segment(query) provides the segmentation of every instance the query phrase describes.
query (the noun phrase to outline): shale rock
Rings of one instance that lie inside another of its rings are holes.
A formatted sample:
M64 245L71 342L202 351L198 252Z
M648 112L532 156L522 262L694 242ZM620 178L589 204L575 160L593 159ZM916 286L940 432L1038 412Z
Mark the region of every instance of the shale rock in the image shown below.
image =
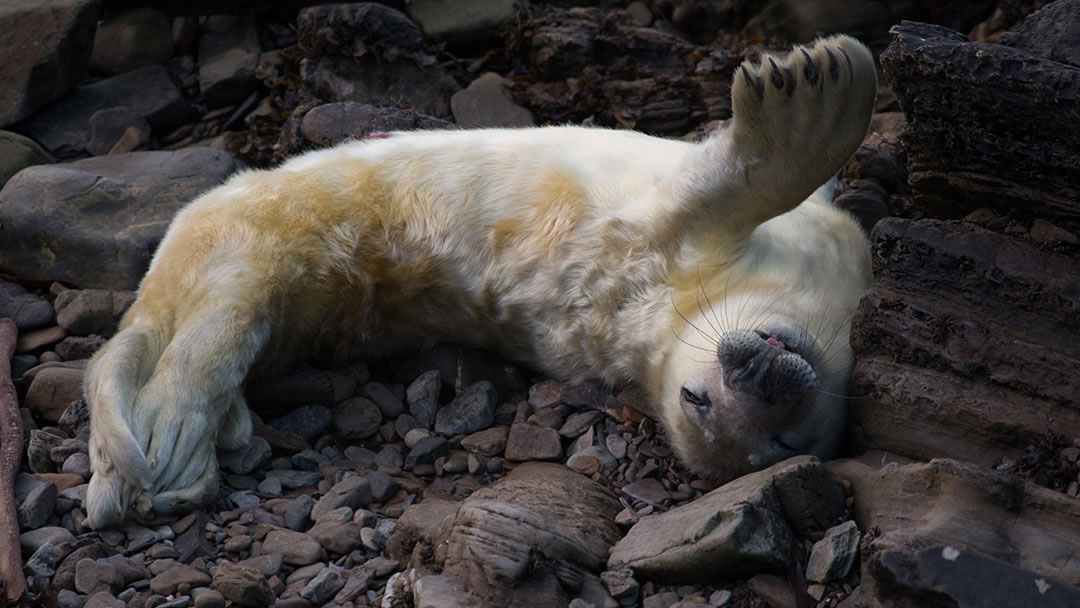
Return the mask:
M844 491L838 479L813 457L799 456L737 479L692 502L661 514L644 517L613 548L608 564L610 571L629 566L638 577L669 582L690 582L719 577L731 578L771 571L783 571L798 537L817 536L837 522L844 505Z
M874 282L862 300L854 320L851 341L856 358L851 388L853 394L866 396L851 403L852 433L860 447L890 451L913 458L949 457L990 466L1001 455L1016 457L1028 446L1044 437L1051 419L1056 432L1080 438L1080 411L1073 407L1074 387L1080 385L1080 345L1071 337L1080 332L1080 271L1074 259L968 223L890 218L880 221L873 235Z
M903 141L907 155L910 180L917 202L937 217L958 218L980 207L991 206L1005 213L1014 208L1027 215L1051 219L1074 231L1080 227L1080 166L1076 161L1076 150L1080 148L1080 130L1063 127L1062 118L1080 103L1080 69L1019 48L969 41L966 36L939 26L909 22L893 28L895 39L881 57L885 75L908 119ZM1045 51L1033 45L1031 51ZM1044 49L1058 58L1052 49Z
M25 167L35 165L52 163L53 159L42 147L32 140L16 133L8 131L0 131L0 189L13 176Z
M67 164L29 167L7 183L0 193L0 271L28 279L61 280L85 287L134 289L148 267L151 253L155 250L175 212L190 199L222 181L235 167L227 154L208 148L193 148L172 152L160 151L87 159Z
M837 475L851 481L854 499L853 515L861 530L875 531L863 545L864 577L870 560L880 552L895 551L911 554L936 545L947 545L963 551L972 551L1072 585L1080 584L1080 563L1070 557L1077 553L1076 529L1080 529L1080 508L1074 498L1023 480L1014 475L990 470L967 463L938 458L927 463L903 464L903 459L877 452L870 452L856 460L835 461L829 466Z

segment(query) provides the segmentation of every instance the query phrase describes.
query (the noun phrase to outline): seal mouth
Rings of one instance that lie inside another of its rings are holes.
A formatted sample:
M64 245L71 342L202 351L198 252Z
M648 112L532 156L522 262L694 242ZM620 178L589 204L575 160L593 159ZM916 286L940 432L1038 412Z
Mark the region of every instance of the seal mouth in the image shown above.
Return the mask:
M778 350L787 352L802 357L802 354L799 349L794 343L794 340L772 333L761 330L755 330L755 333L764 341Z

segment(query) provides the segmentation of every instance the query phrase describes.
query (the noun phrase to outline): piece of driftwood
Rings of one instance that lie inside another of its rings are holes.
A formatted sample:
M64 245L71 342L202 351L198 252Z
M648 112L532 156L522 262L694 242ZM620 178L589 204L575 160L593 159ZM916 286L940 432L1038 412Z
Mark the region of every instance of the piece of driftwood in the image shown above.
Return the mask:
M1049 433L1080 438L1080 408L1076 401L1080 377L1080 268L1073 258L967 222L886 218L875 226L873 250L875 280L861 302L850 339L857 358L850 392L859 397L851 406L853 434L859 447L885 450L917 459L948 457L988 466L1002 456L1014 458Z
M19 529L14 491L15 479L18 473L23 446L23 428L16 391L11 376L10 362L13 355L18 335L17 327L12 319L0 318L0 576L3 580L6 599L10 602L18 602L26 594L27 586L23 571L19 538Z
M1043 57L1018 46L972 42L964 35L935 25L906 22L891 29L896 39L880 57L884 73L908 119L902 140L907 155L910 182L918 203L938 217L961 217L981 206L1045 219L1074 232L1080 225L1080 68ZM1058 34L1054 29L1042 28L1048 38ZM1052 45L1045 52L1062 59ZM1038 32L1025 30L1026 37L1038 36Z

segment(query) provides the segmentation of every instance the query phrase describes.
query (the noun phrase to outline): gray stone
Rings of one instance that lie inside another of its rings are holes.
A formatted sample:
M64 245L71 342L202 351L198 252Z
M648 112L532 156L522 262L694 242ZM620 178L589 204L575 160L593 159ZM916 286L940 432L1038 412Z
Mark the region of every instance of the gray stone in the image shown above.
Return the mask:
M86 599L70 589L61 589L57 594L57 602L58 608L84 608L85 601Z
M486 456L494 456L502 453L505 448L508 434L508 428L499 426L483 430L472 434L464 438L461 443L462 448L469 452Z
M78 475L84 479L89 479L90 475L90 463L87 453L77 452L70 455L64 462L61 469L61 473L74 474Z
M33 553L30 558L26 560L23 566L25 572L32 576L39 577L43 579L51 578L55 573L56 559L55 548L52 542L43 542ZM74 542L74 536L70 539Z
M115 291L96 289L68 289L57 295L54 305L57 311L57 322L61 327L78 336L100 335L110 337L114 334L123 315L134 302L137 295L131 291Z
M277 419L270 421L269 426L275 429L296 433L309 442L313 442L328 430L332 421L332 414L330 409L324 406L311 404L303 406Z
M148 66L78 87L71 93L19 124L18 129L59 159L68 159L87 155L86 143L90 141L90 117L99 110L121 106L129 107L143 117L155 131L174 128L188 118L188 107L180 90L163 66Z
M247 446L228 452L219 452L219 462L222 468L237 474L248 474L264 466L271 458L272 450L268 442L260 436L252 436Z
M869 604L892 608L905 608L919 606L994 606L1022 608L1032 606L1051 608L1066 608L1080 605L1080 588L969 550L962 550L949 546L934 546L918 551L887 550L874 554L865 566L861 589Z
M409 407L409 411L424 428L431 428L435 421L439 395L441 388L441 376L439 370L429 370L419 375L406 389L406 397Z
M9 131L0 131L0 189L17 173L22 171L30 165L53 163L53 158L34 140ZM4 289L0 287L0 295ZM18 325L17 318L14 324Z
M383 503L392 498L397 494L399 487L398 483L392 476L380 471L374 471L365 476L370 486L372 500Z
M619 463L618 461L605 446L597 445L593 445L580 450L568 459L567 465L573 468L574 463L580 458L594 457L598 459L605 470L610 471L616 469Z
M242 565L222 561L214 572L212 589L236 605L257 607L272 605L276 598L262 571Z
M613 571L606 571L600 574L601 580L612 597L622 605L636 605L640 591L640 584L634 579L633 571L628 568L625 568Z
M261 501L260 498L250 491L237 491L229 494L229 498L235 507L240 509L251 508L259 505Z
M68 336L53 346L53 350L62 360L67 361L82 359L89 359L106 343L107 339L99 335L93 335L91 336Z
M362 566L353 569L350 574L341 590L334 596L334 601L337 605L341 605L347 602L354 601L368 589L375 575L372 569Z
M281 569L283 564L283 558L281 554L274 553L254 557L238 562L237 565L254 569L258 571L268 578L277 575Z
M38 365L38 358L33 355L15 355L11 361L11 378L14 380L19 380L26 371Z
M72 402L82 398L82 384L84 369L61 367L50 367L41 370L35 374L23 402L24 406L29 408L46 420L52 422L57 421Z
M507 82L499 74L488 72L475 79L468 87L454 94L451 98L451 107L456 123L465 128L521 127L532 126L534 122L532 114L529 110L514 103Z
M831 528L827 531L824 538L816 542L813 547L806 568L805 576L810 582L825 583L844 578L850 571L856 559L861 538L857 525L852 520Z
M229 155L206 147L174 151L137 152L127 155L92 158L63 165L42 165L29 167L10 180L0 192L0 220L9 234L0 244L0 270L28 279L61 280L87 287L134 289L147 269L151 255L179 207L213 185L219 184L235 167Z
M494 385L487 381L480 381L473 384L437 412L435 422L434 431L449 438L455 435L472 433L489 427L493 422L498 396Z
M86 151L92 156L108 155L126 135L129 130L134 130L138 142L148 142L151 134L151 126L140 113L127 106L117 106L99 110L92 115L89 120L90 132L89 140L86 144Z
M125 583L124 577L118 564L97 561L89 558L85 558L78 561L75 567L75 574L74 583L75 589L81 593L88 594L104 591L117 592L122 589Z
M30 437L27 447L28 464L31 471L35 473L55 473L56 469L50 455L52 449L60 445L63 438L54 433L39 429L32 429L30 433Z
M351 516L351 511L347 508L342 508L337 511L332 511L327 514L314 526L306 533L317 541L330 554L347 555L363 546L362 527L358 524L347 520L346 515Z
M97 0L46 0L39 2L7 2L0 5L0 28L5 34L0 42L0 56L5 57L0 69L0 81L5 84L0 91L0 127L6 126L34 113L37 109L60 97L83 79L93 43L96 24L101 5Z
M515 16L516 8L513 0L415 0L407 4L406 14L418 24L428 38L446 42L452 45L465 45L494 38L497 31Z
M508 461L546 460L562 460L563 453L560 435L555 429L541 427L524 423L516 423L511 426L505 450L505 456Z
M614 547L608 561L609 570L630 567L640 579L693 582L721 576L735 578L765 571L784 569L798 537L824 521L835 522L844 507L844 493L840 482L813 457L799 456L734 480L696 500L661 514L642 518Z
M12 319L21 333L26 331L40 328L50 325L55 319L53 308L48 301L28 292L20 285L6 281L0 280L0 317L6 317Z
M310 450L304 450L293 455L291 459L292 464L299 470L308 471L318 471L322 468L331 464L330 459L318 452Z
M328 601L344 587L345 581L339 573L330 568L325 568L300 591L300 596L306 599L314 605L320 605Z
M274 530L268 533L263 543L263 551L267 553L281 553L284 563L296 566L305 566L319 561L322 555L322 549L318 541L304 534L288 530Z
M257 25L253 17L219 16L208 17L199 45L199 80L200 90L209 105L215 107L239 103L255 90L257 83L255 72L261 50Z
M303 115L297 134L291 139L286 136L285 145L296 153L310 147L329 147L349 139L388 132L424 129L455 129L455 124L410 110L376 106L357 102L338 102L319 105Z
M257 484L257 492L263 495L271 497L281 497L283 488L279 478L266 478Z
M377 456L376 453L369 449L358 446L348 446L344 452L344 456L351 461L360 464L375 464Z
M625 485L621 488L622 493L631 499L637 501L643 501L650 504L658 506L663 505L670 500L670 496L659 481L653 478L638 479L632 483Z
M402 467L404 464L404 458L399 447L392 445L385 445L376 456L376 464L380 466L385 466Z
M150 590L154 593L168 596L176 592L178 587L185 584L191 587L207 586L211 584L211 577L204 572L187 565L178 563L150 579Z
M83 606L83 608L125 608L125 602L119 599L109 592L101 591L91 595Z
M316 485L323 477L321 473L290 470L271 470L266 473L266 477L273 477L278 479L281 483L283 488L292 489Z
M410 430L409 430L403 438L406 448L411 449L415 447L419 442L421 440L435 435L433 432L424 428L415 428Z
M448 456L449 452L449 444L445 438L437 436L423 438L407 455L404 462L404 468L411 471L416 465L423 464L433 464L438 457Z
M314 498L309 494L300 494L289 504L284 517L286 527L295 531L301 531L306 529L315 503Z
M65 528L52 526L47 526L28 530L20 534L19 541L22 552L26 554L33 554L41 547L47 544L51 544L55 547L69 543L74 543L76 539L72 533Z
M162 12L149 8L135 8L108 15L98 26L90 61L90 68L96 72L108 75L119 74L146 65L167 63L172 54L172 27L168 17Z
M322 515L332 510L345 506L354 509L365 506L372 501L372 492L369 482L364 476L349 477L334 485L312 508L311 519L318 521Z
M597 411L586 411L584 412L578 412L569 416L566 421L559 429L559 433L563 438L572 439L579 437L592 427L592 425L604 418L604 413Z
M383 417L389 420L394 419L405 411L405 404L395 395L390 390L386 385L376 382L372 382L364 386L363 391L364 396L377 405Z
M57 496L57 486L50 482L44 482L31 475L21 473L16 478L14 495L17 502L17 515L20 529L33 530L45 524L49 517L53 512Z
M378 431L382 421L382 415L379 408L371 401L362 397L353 397L342 402L333 408L332 413L333 425L335 432L347 441L351 441L363 439L370 437Z

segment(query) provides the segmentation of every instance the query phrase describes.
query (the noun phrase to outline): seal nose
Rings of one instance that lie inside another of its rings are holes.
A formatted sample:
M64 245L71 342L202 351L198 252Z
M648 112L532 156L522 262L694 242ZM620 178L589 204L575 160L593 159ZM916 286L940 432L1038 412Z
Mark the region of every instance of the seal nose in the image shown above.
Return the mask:
M755 332L744 330L732 330L723 335L718 344L717 353L727 388L754 396L759 404L769 407L778 403L800 403L816 384L816 375L808 362L800 356L781 346L763 338Z

